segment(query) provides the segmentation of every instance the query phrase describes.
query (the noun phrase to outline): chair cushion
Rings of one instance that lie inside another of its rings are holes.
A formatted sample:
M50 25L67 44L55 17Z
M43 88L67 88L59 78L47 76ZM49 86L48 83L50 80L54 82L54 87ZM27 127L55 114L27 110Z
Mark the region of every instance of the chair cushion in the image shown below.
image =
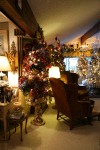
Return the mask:
M78 90L78 95L82 96L83 95L87 95L89 93L85 90Z
M85 90L78 90L78 96L79 100L88 100L89 99L88 92Z

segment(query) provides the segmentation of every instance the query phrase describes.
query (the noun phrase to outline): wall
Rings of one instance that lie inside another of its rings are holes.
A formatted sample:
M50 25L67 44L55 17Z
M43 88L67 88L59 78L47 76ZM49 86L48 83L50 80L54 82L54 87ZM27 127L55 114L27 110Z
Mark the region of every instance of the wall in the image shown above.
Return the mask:
M91 37L87 39L87 40L83 43L88 44L92 46L98 46L96 47L100 48L100 32L99 32L95 34ZM81 39L79 38L77 39L73 39L75 40L70 41L67 43L66 44L70 45L74 45L79 44L79 48L81 45Z
M93 36L90 38L86 40L86 44L92 45L90 46L93 48L100 48L100 32L97 33Z
M74 39L66 43L68 45L72 45L76 46L78 43L79 48L81 46L81 42L80 38L76 38L78 39Z
M1 22L0 25L0 54L3 54L4 51L8 51L9 47L8 42L8 34L9 26L8 22Z
M82 51L84 51L84 56L87 57L91 57L92 54L94 49L100 49L100 32L99 32L95 34L91 37L87 39L84 43L84 45L81 45L81 39L80 38L76 39L73 40L67 43L66 43L69 47L72 46L73 46L73 49L69 51L68 50L64 52L64 57L79 57L80 56Z
M14 26L16 25L11 22L9 22L9 46L11 49L11 45L13 41L15 42L16 50L18 50L17 43L17 36L14 35L14 29L18 27Z
M0 33L2 33L2 31L8 31L6 32L7 34L7 39L6 43L3 43L7 45L8 45L8 49L3 50L9 52L10 52L12 43L14 40L15 43L16 51L18 51L17 40L17 36L14 35L14 29L19 27L16 26L16 25L9 20L10 21L5 22L1 22L0 25L0 30L1 32ZM8 76L9 86L14 87L14 86L18 86L18 70L15 72L8 72ZM17 60L18 60L18 58L16 58ZM17 61L15 61L17 62L19 61Z
M16 46L16 50L17 48L17 36L14 36L14 29L17 28L11 21L7 22L1 22L0 24L0 28L1 32L4 31L8 31L6 32L7 34L7 43L5 44L8 44L8 49L7 47L6 51L10 51L12 41L14 41Z

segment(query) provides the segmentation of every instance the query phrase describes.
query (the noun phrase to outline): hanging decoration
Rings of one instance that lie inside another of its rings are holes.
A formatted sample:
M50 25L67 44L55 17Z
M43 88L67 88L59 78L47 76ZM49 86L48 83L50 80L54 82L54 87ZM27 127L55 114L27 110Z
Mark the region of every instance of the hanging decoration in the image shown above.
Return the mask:
M5 54L8 58L11 68L12 71L16 71L18 67L18 51L16 49L15 43L13 40L11 44L10 52L6 52Z

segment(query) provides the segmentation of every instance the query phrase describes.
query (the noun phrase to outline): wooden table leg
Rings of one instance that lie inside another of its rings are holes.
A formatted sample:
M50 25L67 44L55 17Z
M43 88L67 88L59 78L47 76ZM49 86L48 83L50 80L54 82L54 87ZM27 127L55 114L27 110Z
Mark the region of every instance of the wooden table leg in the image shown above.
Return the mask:
M7 122L6 117L3 122L4 122L4 137L6 141L7 139Z
M25 124L25 132L27 135L27 125L28 117L26 117L25 121L26 119Z
M16 126L17 124L20 125L20 138L22 142L23 140L22 134L23 130L22 132L23 128L23 123L25 120L25 133L27 133L27 126L28 116L27 115L25 116L24 117L20 119L17 119L13 120L12 118L12 121L15 125L15 129L16 131ZM9 131L9 135L10 135L10 131ZM8 129L10 130L10 128ZM9 136L9 137L10 137L10 136Z
M20 129L21 137L21 141L23 141L22 134L22 128L23 124L21 120L20 125Z

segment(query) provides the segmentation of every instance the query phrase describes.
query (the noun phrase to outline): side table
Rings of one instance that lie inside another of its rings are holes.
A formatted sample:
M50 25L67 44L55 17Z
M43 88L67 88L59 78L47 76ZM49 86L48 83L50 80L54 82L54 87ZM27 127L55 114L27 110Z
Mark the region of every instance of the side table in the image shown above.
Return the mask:
M11 135L10 129L11 131L10 127L12 124L15 128L15 132L16 132L16 128L19 124L20 126L20 131L21 141L23 141L22 134L23 121L25 121L25 132L27 135L27 125L28 115L25 113L23 113L22 116L16 117L12 116L14 117L10 116L8 118L8 124L9 136L9 140Z

